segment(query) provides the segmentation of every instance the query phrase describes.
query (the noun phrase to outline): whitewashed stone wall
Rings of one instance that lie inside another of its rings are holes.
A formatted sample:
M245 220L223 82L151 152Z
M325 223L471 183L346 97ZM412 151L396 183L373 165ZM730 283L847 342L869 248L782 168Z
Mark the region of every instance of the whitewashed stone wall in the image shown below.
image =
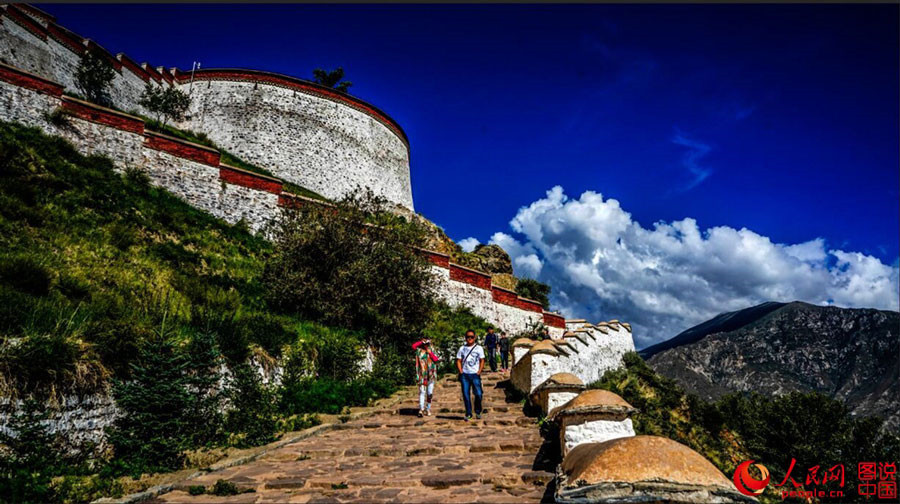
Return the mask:
M50 417L41 423L46 426L49 433L62 435L70 445L76 447L85 447L88 443L98 445L101 450L105 447L105 429L111 426L119 415L119 411L112 398L106 394L95 394L82 397L74 396L66 396L59 405L50 409ZM9 435L16 435L8 426L11 416L22 409L23 401L16 401L14 409L8 399L0 399L0 432Z
M47 128L52 127L47 121L46 115L59 105L59 99L48 95L0 81L0 119L16 122L33 127L40 127L49 132Z
M464 306L469 308L474 315L481 317L494 324L495 313L494 304L491 292L467 283L451 280L449 269L436 266L432 266L432 270L441 280L436 293L438 297L452 307Z
M75 93L80 93L76 85L74 76L81 60L80 56L53 38L48 36L46 42L7 17L3 17L0 27L0 61L12 66L25 70L56 82L64 86L66 90ZM121 109L146 113L144 108L137 103L147 83L128 69L124 67L114 75L109 91L110 98L115 106ZM154 81L150 80L152 84L159 85Z
M218 145L247 161L267 169L274 174L332 199L339 199L358 188L371 188L374 193L411 209L413 205L407 146L392 130L369 115L331 100L264 83L210 80L194 82L191 93L190 119L180 124L181 128L204 132ZM180 86L187 92L188 84Z
M579 334L582 338L564 337L569 346L558 347L560 355L538 354L526 354L513 365L511 380L514 386L521 391L529 394L542 383L555 373L564 372L572 373L586 384L599 380L607 370L617 369L623 366L622 358L624 354L635 349L631 333L624 327L618 324L617 328L609 327L606 334L595 328L584 329Z
M286 180L310 189L328 198L339 199L359 188L370 188L375 194L413 210L408 145L396 133L369 114L329 99L263 82L208 80L174 84L191 95L192 101L187 118L178 127L204 133L218 145L247 161L266 169ZM81 57L51 37L43 40L4 15L0 24L0 61L60 83L69 91L78 93L74 77ZM110 98L117 108L147 115L146 111L138 102L147 83L124 65L115 75L110 88ZM166 82L158 83L151 79L150 84L168 86Z

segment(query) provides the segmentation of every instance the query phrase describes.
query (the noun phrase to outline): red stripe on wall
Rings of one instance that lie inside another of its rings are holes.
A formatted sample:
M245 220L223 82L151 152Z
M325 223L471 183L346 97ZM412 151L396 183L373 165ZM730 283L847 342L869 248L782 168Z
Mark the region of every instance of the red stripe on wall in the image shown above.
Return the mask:
M34 19L23 12L13 4L6 5L5 13L15 22L36 36L46 41L47 37L47 29L42 25L36 22Z
M156 133L148 131L146 131L144 145L149 148L166 152L178 157L187 159L212 166L219 167L220 156L219 152L208 148Z
M565 319L560 315L548 312L544 312L543 315L544 324L551 327L560 328L565 329Z
M62 108L77 117L84 120L113 127L122 130L138 134L144 134L144 123L142 119L117 112L86 102L68 97L63 97Z
M450 279L465 283L487 290L491 290L491 276L481 272L462 267L456 264L451 263L449 266L450 268Z
M515 292L509 291L505 289L499 288L496 286L492 286L492 295L493 301L502 304L515 307L517 306L518 297Z
M62 95L64 87L57 83L4 64L0 63L0 80L21 87L37 91L58 97Z
M241 170L231 167L220 165L220 178L225 181L232 184L268 192L275 194L280 194L284 185L278 180L258 174Z

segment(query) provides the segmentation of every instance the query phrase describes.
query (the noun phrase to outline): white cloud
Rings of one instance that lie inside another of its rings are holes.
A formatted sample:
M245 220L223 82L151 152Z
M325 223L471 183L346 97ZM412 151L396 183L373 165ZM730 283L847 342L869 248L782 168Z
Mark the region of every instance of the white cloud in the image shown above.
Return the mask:
M476 246L480 244L479 240L473 237L469 237L459 241L458 243L465 252L472 252Z
M889 266L874 257L855 252L827 250L823 238L796 244L780 244L745 228L715 227L701 231L695 219L655 223L651 229L641 227L615 199L604 199L602 195L588 190L577 199L569 199L559 185L546 192L546 197L520 209L509 225L522 239L498 231L490 239L510 253L516 274L537 278L553 286L552 303L570 317L583 317L593 320L616 318L632 322L637 346L641 347L663 340L724 311L738 310L766 301L802 301L851 307L870 307L897 310L900 278L897 265Z

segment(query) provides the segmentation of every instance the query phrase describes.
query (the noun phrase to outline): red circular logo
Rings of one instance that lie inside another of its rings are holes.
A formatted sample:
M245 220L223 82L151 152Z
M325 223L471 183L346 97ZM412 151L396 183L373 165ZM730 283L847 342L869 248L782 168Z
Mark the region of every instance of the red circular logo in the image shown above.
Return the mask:
M733 481L738 491L745 495L753 497L762 493L764 489L768 484L770 479L769 472L766 467L761 464L753 464L754 460L748 460L740 464L736 469L733 476ZM755 479L750 473L749 470L751 463L760 471L762 479L760 480Z

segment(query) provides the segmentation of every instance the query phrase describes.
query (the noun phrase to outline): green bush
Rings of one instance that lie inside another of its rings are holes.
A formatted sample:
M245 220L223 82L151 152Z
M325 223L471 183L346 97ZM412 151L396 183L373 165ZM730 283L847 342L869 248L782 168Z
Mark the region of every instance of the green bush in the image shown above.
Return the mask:
M155 114L157 123L162 119L163 127L171 120L180 121L184 119L184 115L190 105L191 100L188 94L177 88L157 85L147 83L138 103L152 114Z
M209 494L218 496L222 497L236 495L240 493L236 485L232 482L223 479L219 479L209 490Z
M549 297L551 290L550 286L533 279L527 278L519 278L515 289L518 295L530 299L540 302L545 310L549 310Z
M230 444L241 448L268 443L275 440L275 433L278 427L277 410L277 397L274 390L263 383L257 371L247 364L240 364L232 367L232 378L229 384L227 392L230 403L230 408L225 419L225 426L228 432L232 434Z
M48 432L41 422L50 416L37 401L30 400L25 402L23 409L20 413L12 416L8 427L18 434L14 437L0 431L0 443L6 447L0 454L0 502L46 502L54 499L54 493L51 487L51 477L63 470L63 463L55 446L59 443Z
M269 304L286 313L295 313L303 318L332 326L343 327L363 332L372 344L380 347L391 341L411 343L412 335L422 329L427 322L433 303L433 285L435 281L427 261L413 248L424 242L425 232L421 225L384 213L387 203L368 192L362 196L348 197L338 206L305 205L299 211L289 213L274 226L275 249L266 264L263 279Z

